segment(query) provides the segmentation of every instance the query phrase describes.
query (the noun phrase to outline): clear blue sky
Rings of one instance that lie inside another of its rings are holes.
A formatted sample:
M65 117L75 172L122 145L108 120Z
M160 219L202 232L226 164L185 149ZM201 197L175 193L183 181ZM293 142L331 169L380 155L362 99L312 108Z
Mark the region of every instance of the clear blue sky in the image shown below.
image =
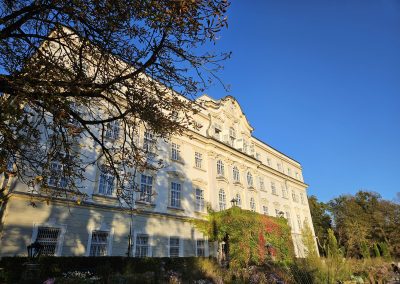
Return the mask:
M399 182L400 172L400 0L371 1L367 0L277 0L233 1L229 11L229 29L222 32L217 50L231 50L233 54L220 75L224 82L232 86L228 94L217 83L206 92L214 98L220 98L229 94L237 98L250 122L255 128L254 135L302 163L305 180L309 185L309 194L315 195L323 202L341 194L354 193L361 189L377 191L386 199L393 199L400 188Z

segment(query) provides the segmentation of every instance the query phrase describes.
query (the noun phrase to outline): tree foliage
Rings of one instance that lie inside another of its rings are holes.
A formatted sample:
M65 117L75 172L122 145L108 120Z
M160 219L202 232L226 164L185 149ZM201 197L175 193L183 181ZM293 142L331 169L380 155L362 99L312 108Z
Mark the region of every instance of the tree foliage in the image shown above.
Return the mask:
M400 205L390 201L383 200L378 193L365 191L359 191L354 196L348 195L342 195L330 201L330 210L334 218L335 230L339 240L340 245L344 247L346 251L346 256L353 257L369 257L373 250L375 255L379 255L376 249L381 246L380 254L385 250L385 255L391 254L398 257L400 256ZM387 245L389 248L389 253L386 249ZM382 244L378 246L375 244Z
M0 4L0 101L0 173L13 173L30 186L31 190L45 196L80 194L81 190L81 181L85 179L85 171L90 164L95 164L116 176L117 196L129 199L124 190L131 188L132 169L158 168L162 161L148 158L154 149L139 144L140 129L147 129L154 139L166 139L172 134L181 134L190 126L197 127L191 116L197 111L195 103L189 99L205 89L221 67L221 62L230 56L226 53L217 54L205 51L201 47L217 41L219 31L227 25L226 11L230 3L225 0L174 1L170 0L153 1L119 0L106 1L34 0L2 0ZM49 176L53 178L66 191L55 191L48 187ZM54 171L53 161L59 162L61 170ZM94 150L99 154L94 157L87 154ZM90 145L90 149L83 149L81 144Z
M312 196L308 197L308 199L312 220L314 227L315 234L318 239L318 243L319 251L321 255L326 255L324 248L326 245L328 238L328 229L330 229L332 225L331 217L328 212L328 205L322 202L318 201L316 196Z

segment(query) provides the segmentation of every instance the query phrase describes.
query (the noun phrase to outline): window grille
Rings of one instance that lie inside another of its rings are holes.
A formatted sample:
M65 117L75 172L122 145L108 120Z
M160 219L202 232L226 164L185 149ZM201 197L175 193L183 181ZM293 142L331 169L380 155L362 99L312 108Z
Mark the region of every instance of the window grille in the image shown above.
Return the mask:
M196 244L196 248L197 256L200 257L204 257L205 255L205 240L201 239L197 240Z
M222 211L226 209L226 197L225 193L223 189L220 189L219 194L219 207L220 211Z
M173 182L171 183L171 187L170 206L173 207L180 208L181 206L181 184Z
M170 257L178 257L180 256L179 251L180 253L180 239L175 237L171 237L170 240L169 245L169 249Z
M202 154L198 152L195 152L195 167L201 169L202 167Z
M56 253L57 246L61 232L61 228L49 227L38 227L38 229L36 241L42 245L43 246L42 255L49 256L54 256Z
M153 177L142 174L141 176L140 191L140 196L139 200L144 202L151 203L152 191Z
M240 174L238 169L235 165L235 167L233 167L233 178L235 182L239 182L240 180Z
M105 231L94 231L93 230L92 235L90 250L90 256L106 256L108 253L108 244L109 232Z
M136 238L136 246L135 257L145 257L149 256L149 236L144 234L138 234Z
M204 191L200 189L196 189L196 211L201 212L205 211L204 210Z
M222 176L224 176L224 165L222 161L220 160L218 160L217 163L217 175Z
M172 147L171 158L173 160L179 161L180 159L180 145L176 144L177 143L172 143Z
M114 190L114 183L115 177L109 172L106 169L102 168L101 170L99 182L99 186L98 190L99 194L108 195L112 195Z

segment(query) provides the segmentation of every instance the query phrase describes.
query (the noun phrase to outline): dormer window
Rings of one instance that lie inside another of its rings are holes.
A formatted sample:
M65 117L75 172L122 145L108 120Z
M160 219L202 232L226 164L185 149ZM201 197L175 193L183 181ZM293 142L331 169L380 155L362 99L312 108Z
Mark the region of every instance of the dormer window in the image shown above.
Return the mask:
M214 123L214 137L218 139L220 139L220 134L221 136L222 129L221 125L216 123L215 125Z

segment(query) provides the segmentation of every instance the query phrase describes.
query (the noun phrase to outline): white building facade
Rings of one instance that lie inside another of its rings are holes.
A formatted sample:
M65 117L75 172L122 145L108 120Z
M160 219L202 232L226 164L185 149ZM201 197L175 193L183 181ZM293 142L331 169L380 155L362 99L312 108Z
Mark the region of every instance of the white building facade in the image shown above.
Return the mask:
M29 206L31 198L23 184L12 178L1 177L0 182L6 183L12 193L3 213L0 246L0 256L26 255L26 246L37 240L44 245L45 254L60 256L81 256L126 255L129 249L131 255L139 257L162 257L207 256L215 253L214 247L209 244L206 237L195 229L190 221L194 218L205 218L208 205L215 210L223 210L232 206L231 200L235 199L241 208L272 216L281 216L287 218L292 230L292 236L297 256L304 256L301 240L301 231L305 222L313 229L301 164L251 135L254 128L249 124L238 103L233 97L229 96L219 100L203 95L196 100L200 106L200 112L194 116L199 129L189 129L187 135L172 138L168 141L152 141L152 136L145 132L139 133L139 138L144 148L150 142L157 143L157 156L164 161L165 165L161 170L141 172L136 178L140 191L136 193L135 208L132 219L126 210L122 209L115 195L114 179L111 175L104 173L96 166L89 167L86 172L87 176L84 187L88 199L81 203L70 202L60 199L47 204L43 202L36 202L37 207ZM131 223L132 225L133 239L132 247L127 246ZM89 154L95 157L98 153L94 152Z

